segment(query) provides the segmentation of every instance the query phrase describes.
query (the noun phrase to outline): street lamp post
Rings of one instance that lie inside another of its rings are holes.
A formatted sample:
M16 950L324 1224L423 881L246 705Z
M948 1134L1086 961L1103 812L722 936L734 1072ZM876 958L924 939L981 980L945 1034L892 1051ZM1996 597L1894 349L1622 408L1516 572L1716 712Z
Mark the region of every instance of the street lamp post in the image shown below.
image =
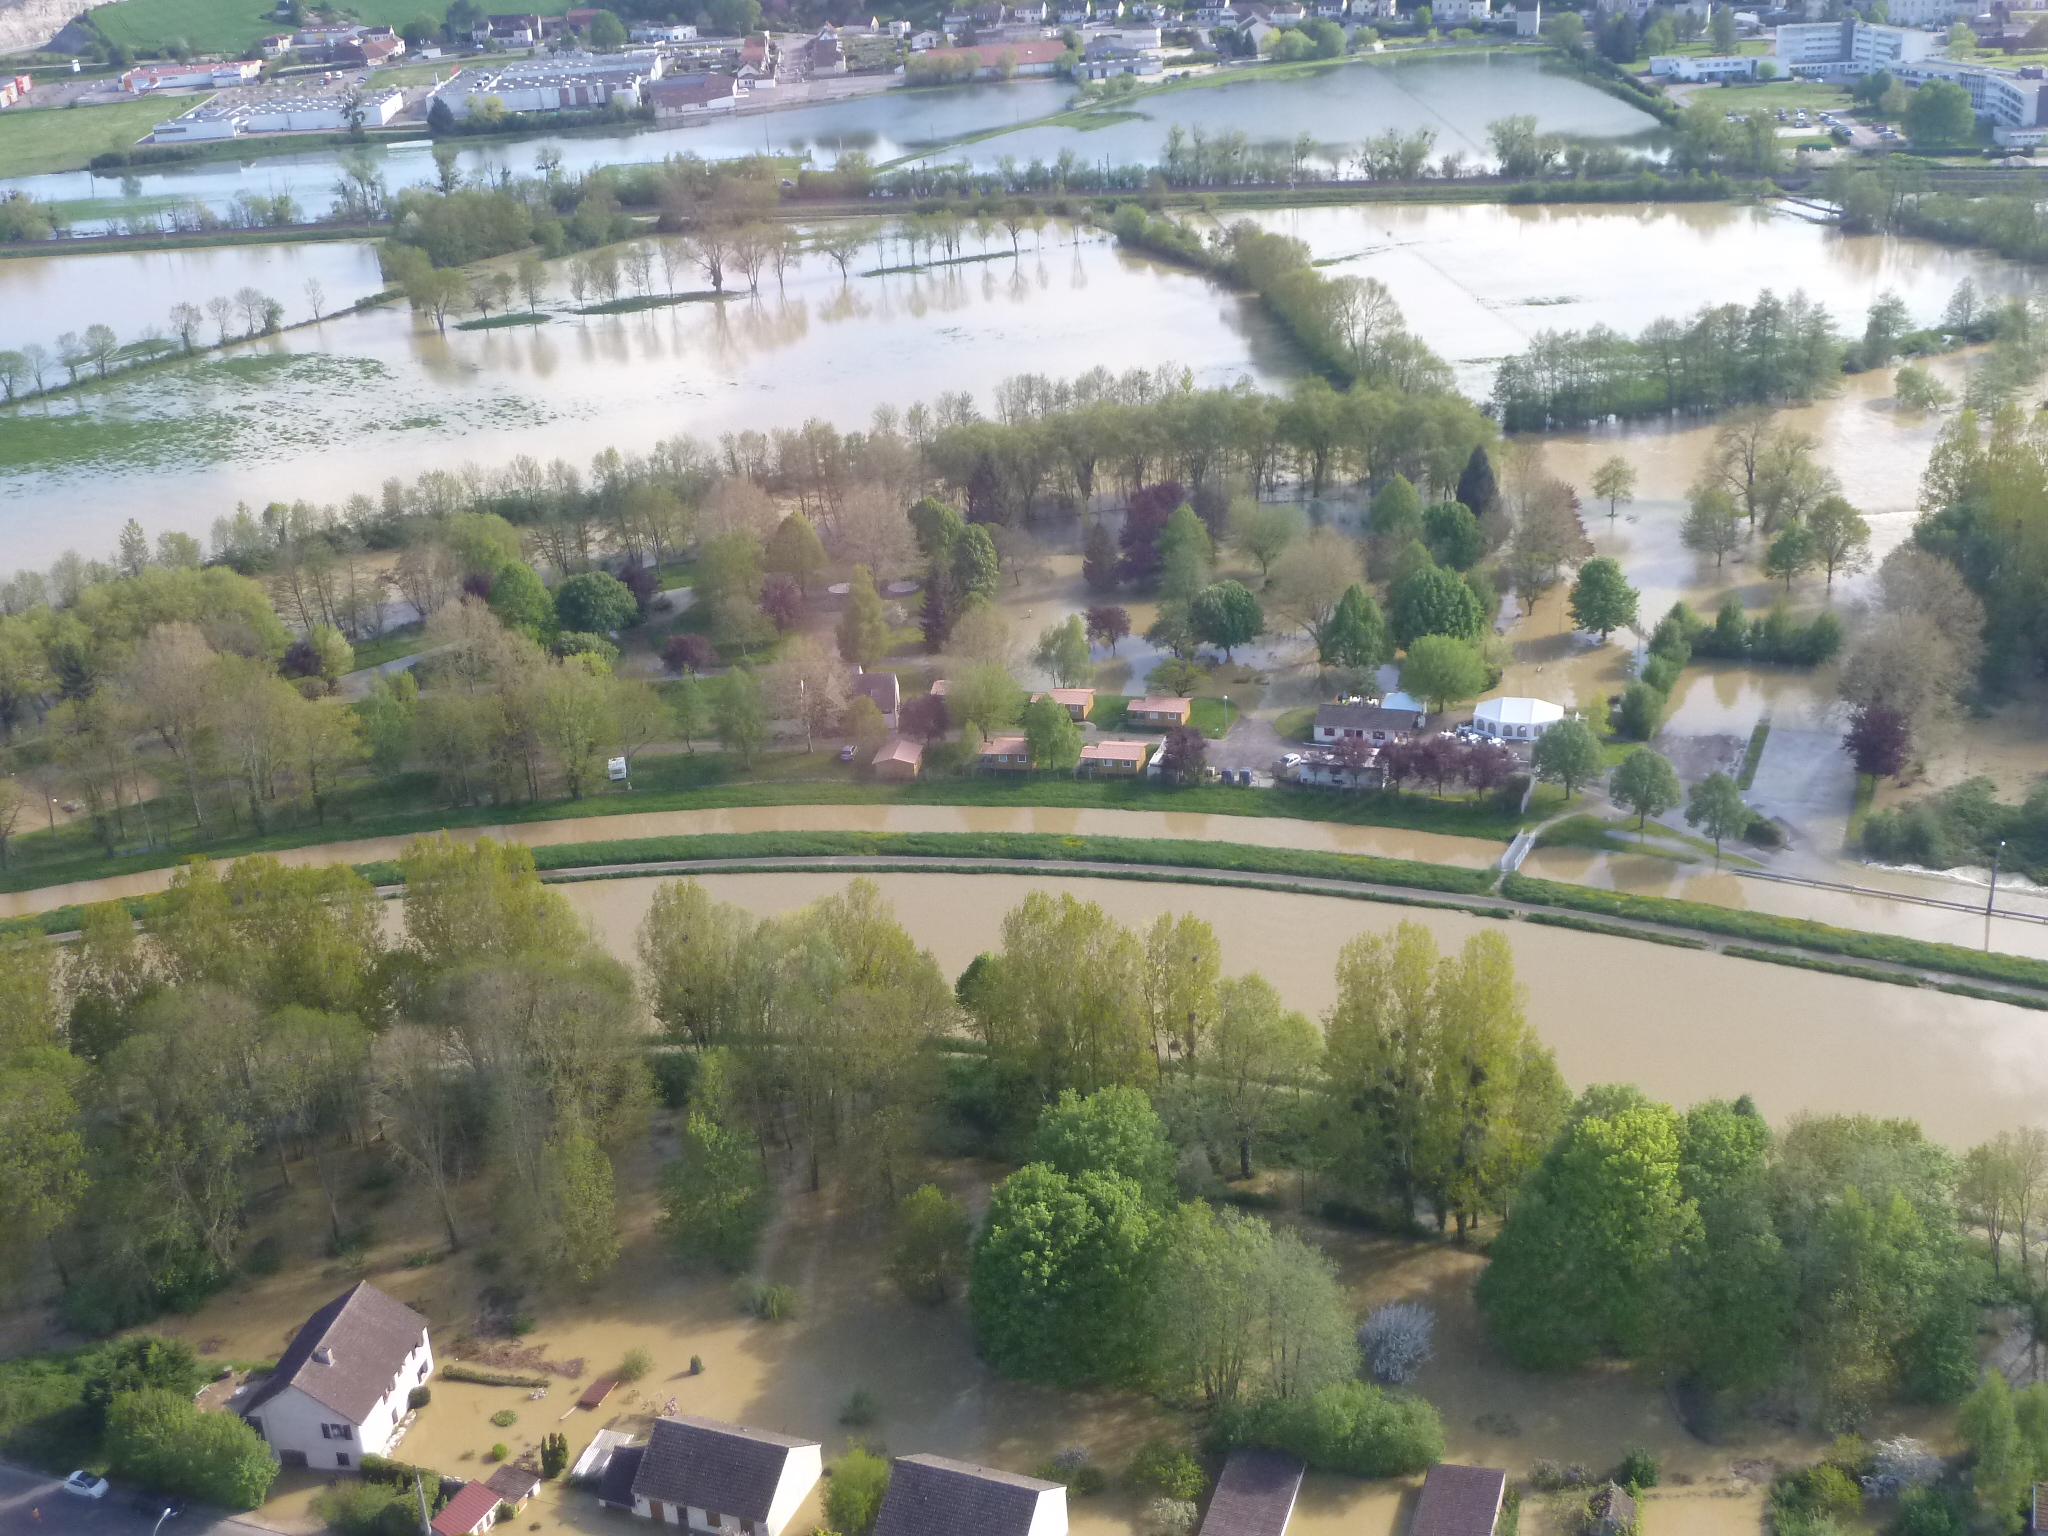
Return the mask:
M1994 851L1994 856L1987 898L1985 918L1985 950L1989 952L1991 945L1991 927L1996 890L1996 885L2005 842L2001 840Z
M173 1513L173 1507L166 1505L160 1514L152 1531L152 1536L158 1536L164 1520Z

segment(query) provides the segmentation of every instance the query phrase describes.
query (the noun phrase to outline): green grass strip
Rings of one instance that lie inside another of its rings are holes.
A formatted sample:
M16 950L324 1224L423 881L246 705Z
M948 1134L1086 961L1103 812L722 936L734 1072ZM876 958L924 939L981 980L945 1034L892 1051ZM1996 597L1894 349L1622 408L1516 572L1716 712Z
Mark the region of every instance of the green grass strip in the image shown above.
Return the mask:
M1488 895L1497 875L1492 869L1465 869L1416 861L1225 843L1032 833L886 833L832 831L710 834L553 845L533 849L536 867L545 871L612 865L741 859L827 857L994 859L1168 866L1389 885L1463 895Z
M1829 974L1906 986L1917 990L1923 985L1921 977L1913 974L1859 965L1850 962L1830 960L1806 954L1754 948L1749 946L1731 944L1723 947L1723 953L1733 957L1760 961ZM2002 999L2005 994L1995 994Z
M1705 951L1711 947L1707 941L1690 935L1662 932L1607 923L1566 913L1536 912L1523 915L1525 921L1539 925L1565 928L1608 936L1644 940L1669 946Z
M1772 726L1768 715L1758 722L1751 735L1737 778L1737 787L1742 790L1750 789Z
M1649 897L1562 883L1511 873L1502 881L1501 894L1511 900L1649 922L1860 959L1886 961L1959 976L2048 989L2048 961L1966 949L1959 946L1840 928L1812 921L1659 897Z

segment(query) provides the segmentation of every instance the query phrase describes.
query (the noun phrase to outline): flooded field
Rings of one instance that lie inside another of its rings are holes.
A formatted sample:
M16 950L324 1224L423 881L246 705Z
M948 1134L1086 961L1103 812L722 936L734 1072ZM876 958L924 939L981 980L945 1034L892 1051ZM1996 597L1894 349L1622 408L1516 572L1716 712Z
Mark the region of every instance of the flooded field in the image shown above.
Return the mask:
M847 429L865 427L874 409L966 391L986 408L995 384L1026 367L1052 376L1177 364L1205 388L1247 379L1272 388L1286 381L1292 353L1259 311L1203 278L1118 251L1101 236L1055 226L1013 260L1005 240L999 260L847 282L817 259L758 294L594 318L562 314L543 326L440 333L399 305L341 318L90 388L79 395L0 411L0 551L4 566L46 565L67 546L102 552L131 512L146 507L151 531L177 527L198 535L237 504L376 493L383 480L474 462L496 467L521 454L582 464L605 446L638 452L679 433L715 443L720 432L790 426L818 416ZM99 298L136 287L155 258L107 256L0 262L0 316L16 313L15 292L74 330L127 303ZM244 252L219 251L192 291L199 298L234 281L267 282L265 267L234 275ZM289 320L308 318L305 296L285 288ZM158 294L165 312L179 291Z
M1227 973L1261 970L1292 1006L1319 1015L1332 1004L1337 953L1351 937L1408 920L1427 924L1447 948L1482 928L1506 932L1529 995L1528 1014L1574 1089L1593 1082L1627 1081L1677 1103L1750 1092L1773 1123L1799 1112L1862 1112L1918 1118L1931 1135L1960 1146L2038 1118L2039 1095L2048 1089L2048 1041L2037 1014L2018 1008L1568 930L1310 896L1072 878L898 874L875 877L907 928L955 976L978 952L999 947L1001 918L1031 890L1072 891L1130 925L1147 925L1163 912L1190 911L1215 926ZM625 958L659 880L623 878L560 888L614 952ZM707 876L705 888L760 915L790 910L846 884L844 876L766 873Z

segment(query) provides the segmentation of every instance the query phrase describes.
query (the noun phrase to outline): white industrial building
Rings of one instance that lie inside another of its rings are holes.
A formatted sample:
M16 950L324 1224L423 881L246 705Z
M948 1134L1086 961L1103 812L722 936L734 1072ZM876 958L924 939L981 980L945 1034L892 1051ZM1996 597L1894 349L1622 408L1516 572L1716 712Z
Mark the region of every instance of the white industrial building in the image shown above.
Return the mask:
M1995 140L2009 146L2038 143L2041 135L2029 131L2041 128L2044 121L2043 104L2044 79L2027 77L2015 69L1926 58L1915 63L1894 67L1893 72L1903 82L1916 87L1934 80L1948 80L1968 91L1975 116L1991 123Z
M615 102L631 108L640 104L642 87L662 77L665 59L658 51L648 50L616 55L563 55L461 70L431 93L434 98L446 103L457 120L468 117L475 103L494 97L508 114L603 108Z
M1667 55L1653 57L1650 61L1652 76L1678 82L1721 81L1729 79L1750 79L1755 77L1758 60L1754 55L1707 56Z
M300 90L275 92L235 98L220 97L199 106L177 118L154 125L151 142L187 142L227 139L242 135L294 132L341 132L351 128L348 96L331 92L319 93ZM396 88L363 91L358 98L364 127L383 127L396 117L404 105L404 94Z

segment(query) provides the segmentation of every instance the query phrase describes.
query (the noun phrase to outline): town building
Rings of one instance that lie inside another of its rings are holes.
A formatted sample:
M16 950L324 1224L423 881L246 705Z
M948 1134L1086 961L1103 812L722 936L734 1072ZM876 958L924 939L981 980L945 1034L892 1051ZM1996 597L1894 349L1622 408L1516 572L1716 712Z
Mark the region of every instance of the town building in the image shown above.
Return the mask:
M182 88L223 89L248 83L261 77L262 65L257 61L220 61L209 63L178 63L141 65L124 72L120 79L121 89L133 95L141 95L153 90Z
M978 764L985 770L1003 772L1020 772L1030 769L1031 761L1027 737L1021 734L1006 734L988 737L983 744Z
M1518 0L1515 11L1515 36L1523 38L1540 37L1542 19L1541 0Z
M1155 748L1155 743L1132 740L1104 740L1087 743L1082 747L1076 773L1083 777L1135 777L1143 773Z
M848 683L850 696L865 696L875 703L883 718L885 725L892 731L898 727L901 698L900 680L894 671L869 672L857 665Z
M1899 80L1916 87L1937 79L1954 82L1968 92L1975 115L1992 125L1994 140L2009 147L2040 143L2044 122L2048 122L2048 102L2044 102L2044 82L2038 69L2026 70L1929 58L1896 66L1891 70Z
M1127 723L1134 725L1148 725L1163 728L1187 724L1191 716L1192 705L1190 699L1170 696L1156 696L1133 699L1126 704L1125 716Z
M1432 20L1437 27L1454 26L1476 27L1492 21L1492 0L1437 0L1432 7Z
M0 77L0 109L12 106L29 94L33 86L32 76L25 74L8 77Z
M1035 703L1048 698L1065 708L1072 719L1078 722L1084 721L1093 708L1095 697L1095 690L1091 688L1055 688L1032 695L1031 702Z
M779 1536L822 1475L820 1443L702 1418L681 1416L657 1418L637 1464L630 1490L635 1514L697 1532L718 1533L746 1532L748 1536Z
M1717 82L1729 79L1752 79L1756 77L1758 57L1753 55L1723 56L1658 55L1651 58L1650 63L1652 76L1679 82Z
M434 1367L425 1318L369 1283L360 1283L317 1311L301 1328L270 1374L249 1383L228 1403L272 1448L285 1468L354 1469L364 1454L388 1454L402 1434L411 1392L425 1383Z
M1363 741L1378 745L1405 739L1423 726L1426 716L1419 704L1403 695L1374 703L1337 703L1320 706L1315 717L1312 739L1320 745L1344 741Z
M457 120L468 117L478 103L494 96L507 113L533 113L604 108L615 103L629 108L640 105L642 88L663 77L664 59L659 52L653 50L613 55L566 54L502 64L463 68L432 92L433 98L446 103Z
M640 91L641 100L650 105L657 121L661 121L731 110L738 101L738 82L732 75L715 72L703 72L668 76L643 86Z
M1500 697L1481 701L1474 710L1472 725L1480 733L1500 740L1535 740L1564 718L1562 707L1540 700L1516 697Z
M1231 1452L1217 1481L1198 1536L1284 1536L1304 1477L1305 1465L1293 1455L1266 1449L1242 1449Z
M1506 1476L1502 1470L1440 1463L1429 1470L1410 1525L1409 1536L1493 1536L1505 1496Z
M479 46L495 45L501 47L532 47L543 38L542 20L537 14L489 15L477 23L472 32L472 39Z
M1788 23L1777 27L1773 54L1781 70L1790 75L1807 78L1853 78L1883 70L1896 71L1900 65L1932 57L1944 46L1941 36L1907 27L1877 24L1850 17L1834 22Z
M1057 39L1040 40L967 47L943 47L926 50L927 59L973 61L972 79L1018 78L1053 75L1066 52L1065 42Z
M1069 1529L1065 1486L928 1454L895 1457L890 1478L871 1536L1048 1536L1066 1536Z
M338 88L318 89L310 82L298 88L273 91L254 96L214 98L177 117L154 126L150 142L188 142L225 139L243 135L295 132L343 132L353 127L351 113L359 110L364 127L388 125L404 107L403 92L394 87L353 92Z

